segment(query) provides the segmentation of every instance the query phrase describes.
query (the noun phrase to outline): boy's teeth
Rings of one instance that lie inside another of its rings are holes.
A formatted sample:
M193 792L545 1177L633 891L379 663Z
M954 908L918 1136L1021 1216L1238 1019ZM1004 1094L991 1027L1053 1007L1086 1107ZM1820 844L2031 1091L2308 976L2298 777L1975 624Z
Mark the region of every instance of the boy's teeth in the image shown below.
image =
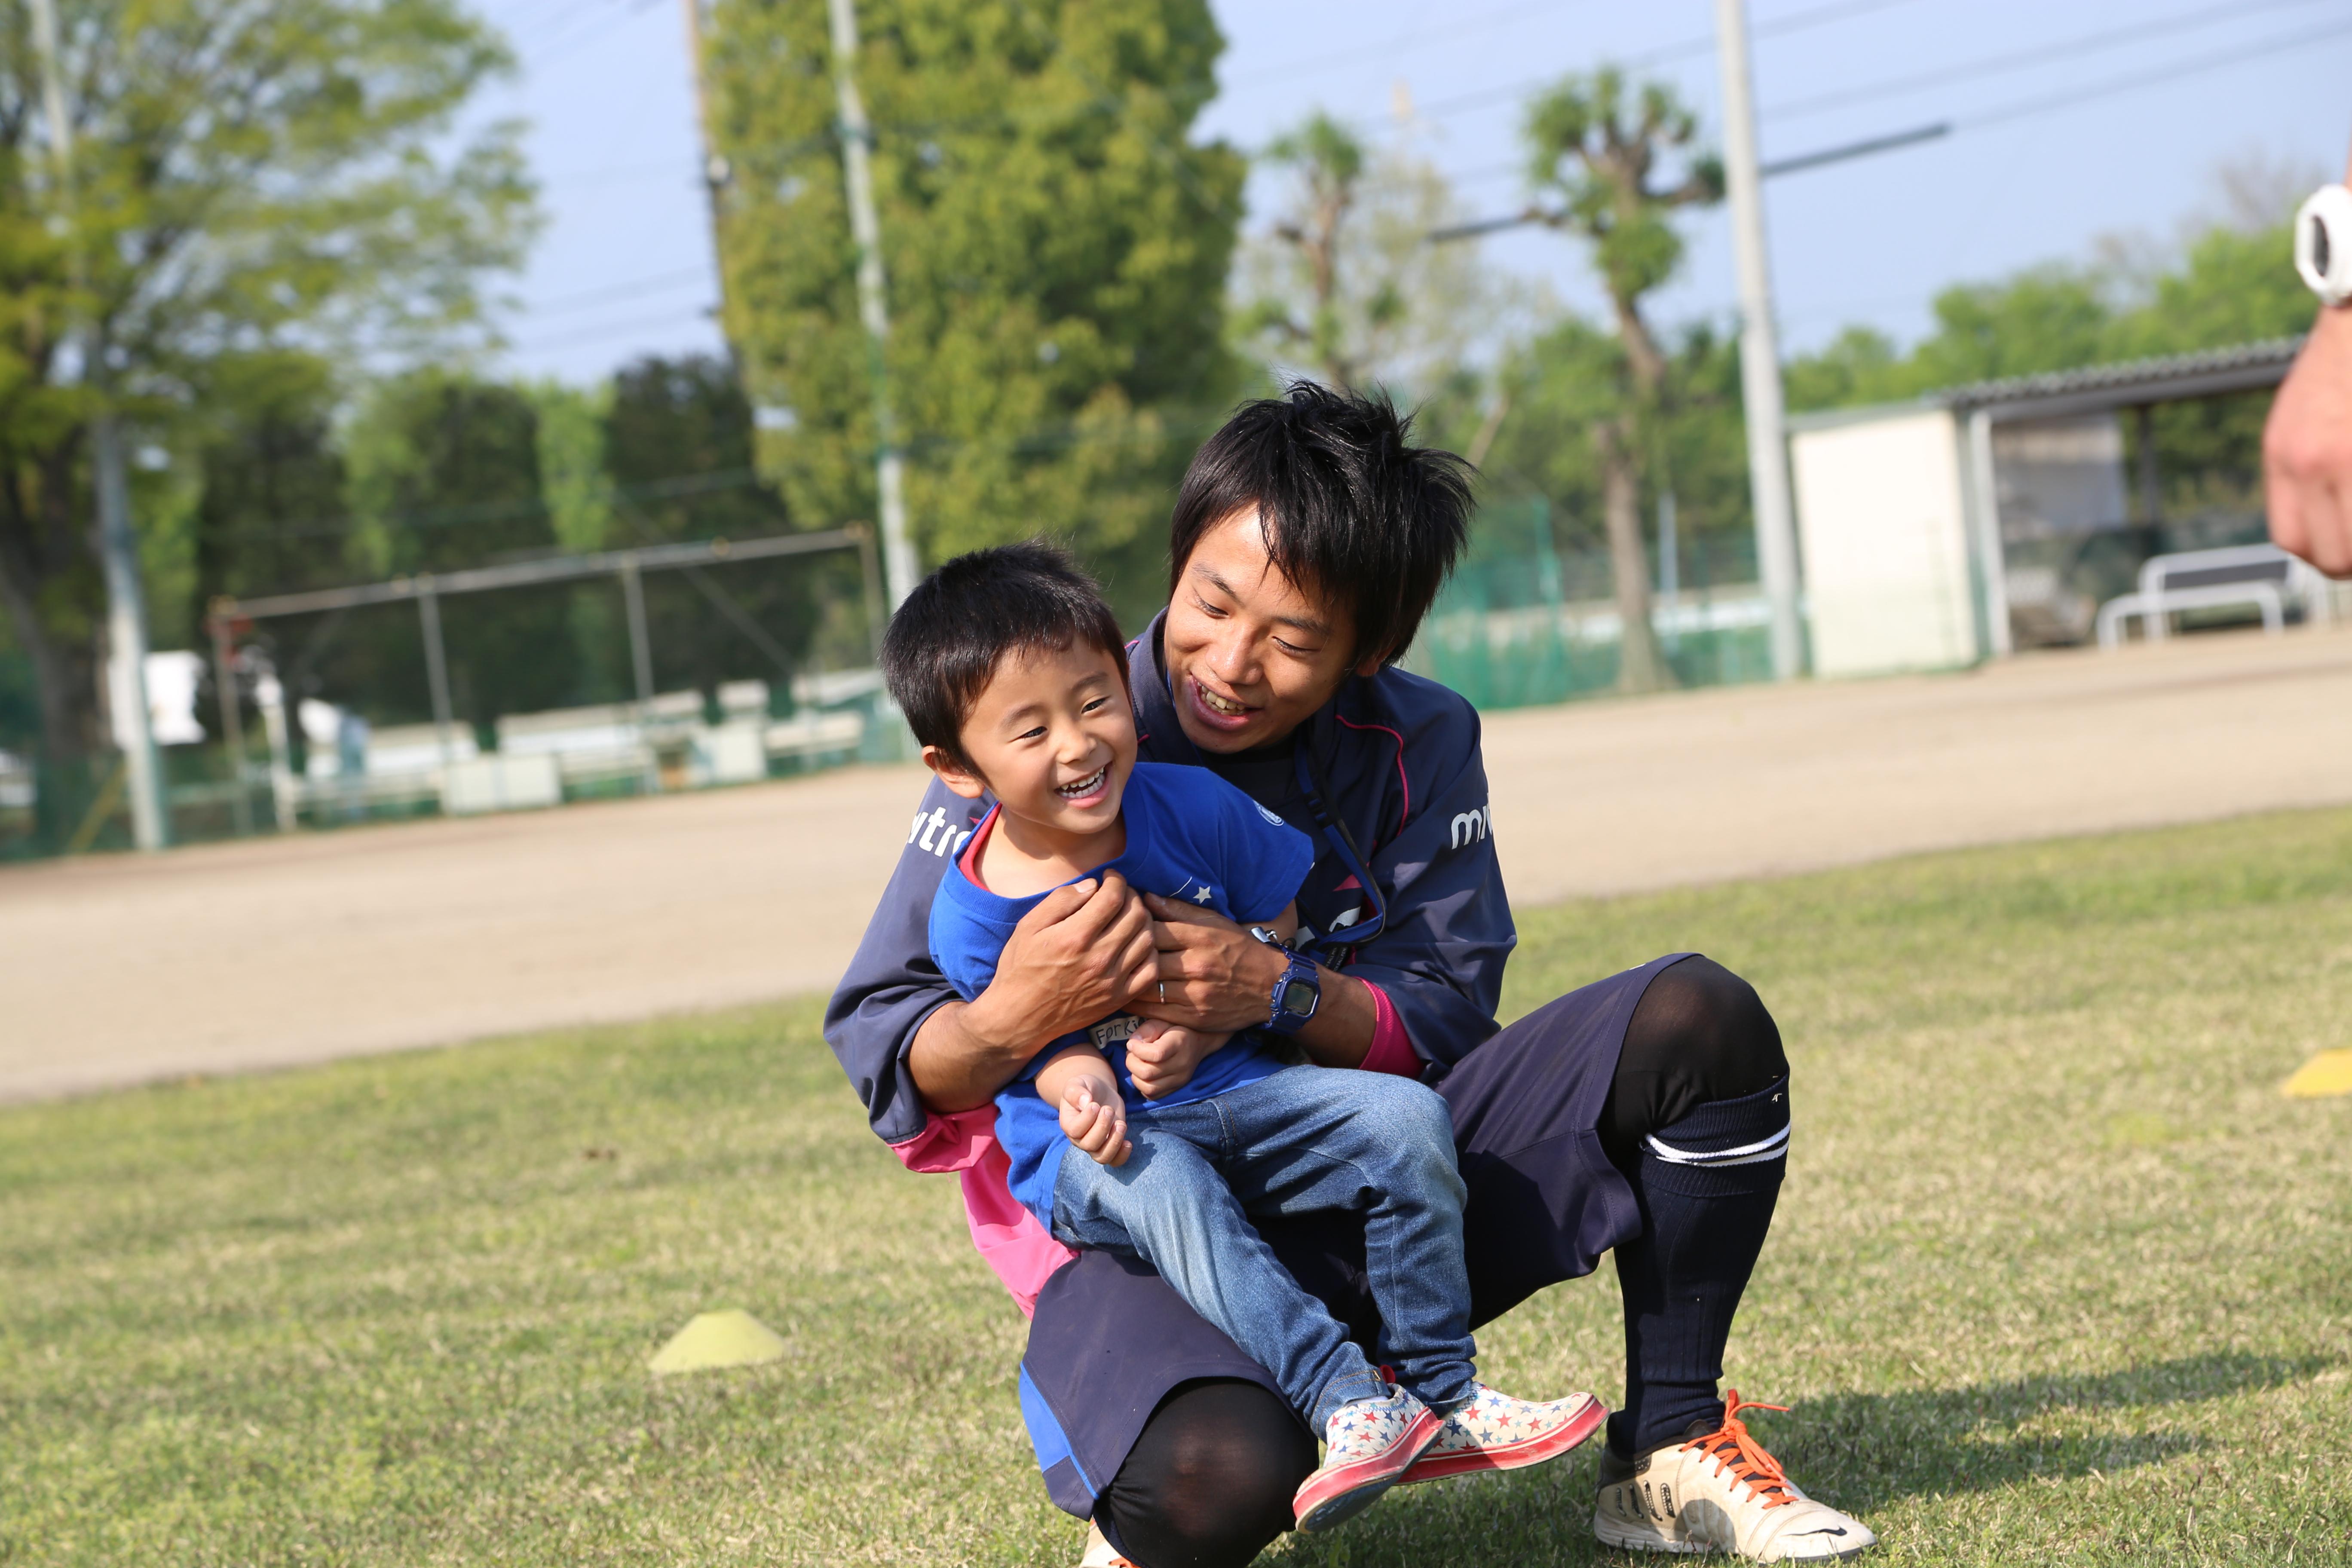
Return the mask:
M1102 781L1106 770L1098 769L1096 773L1072 784L1058 787L1057 792L1067 797L1075 797L1091 793Z

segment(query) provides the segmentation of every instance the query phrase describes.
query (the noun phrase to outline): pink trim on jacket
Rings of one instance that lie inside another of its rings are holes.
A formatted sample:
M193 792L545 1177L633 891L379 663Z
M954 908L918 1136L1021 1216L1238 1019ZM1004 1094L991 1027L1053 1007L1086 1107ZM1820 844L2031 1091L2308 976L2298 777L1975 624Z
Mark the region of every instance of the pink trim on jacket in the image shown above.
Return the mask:
M1339 723L1359 731L1379 731L1388 733L1396 743L1397 752L1395 761L1402 796L1398 830L1401 836L1404 824L1411 819L1410 784L1404 763L1405 745L1402 733L1389 725L1359 723L1335 712L1334 716Z
M1391 1003L1379 985L1363 982L1374 1000L1376 1021L1372 1042L1360 1065L1360 1069L1417 1079L1424 1069Z
M946 1116L932 1114L921 1134L890 1147L908 1170L922 1173L959 1173L969 1227L977 1250L1013 1297L1024 1317L1034 1315L1036 1298L1048 1279L1077 1254L1059 1242L1009 1193L1009 1159L992 1134L997 1110L992 1104Z

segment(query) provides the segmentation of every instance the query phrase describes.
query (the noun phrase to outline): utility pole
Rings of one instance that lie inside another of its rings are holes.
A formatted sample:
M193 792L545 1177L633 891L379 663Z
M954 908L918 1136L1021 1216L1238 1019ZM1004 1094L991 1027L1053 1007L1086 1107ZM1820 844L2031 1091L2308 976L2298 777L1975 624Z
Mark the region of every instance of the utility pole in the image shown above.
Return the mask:
M1759 569L1770 607L1771 652L1775 679L1789 679L1803 673L1803 634L1800 610L1797 552L1784 437L1783 402L1763 218L1750 66L1743 0L1717 0L1717 48L1724 105L1725 169L1732 225L1740 313L1742 386Z
M110 406L100 337L79 307L72 327L79 377L99 392L100 405L89 427L97 500L97 542L108 594L108 699L116 739L123 751L134 841L142 851L161 850L169 842L169 826L145 687L146 621L119 426ZM28 0L36 50L40 58L46 120L63 218L70 227L77 222L72 136L62 85L59 32L55 0ZM71 279L76 294L86 294L88 279L79 234L69 234Z
M907 530L902 456L887 386L886 353L888 328L885 274L870 168L872 132L854 79L854 61L858 44L854 0L829 0L834 71L853 237L858 251L856 280L861 319L867 337L878 450L877 477L885 576L890 610L895 611L915 587L920 570Z

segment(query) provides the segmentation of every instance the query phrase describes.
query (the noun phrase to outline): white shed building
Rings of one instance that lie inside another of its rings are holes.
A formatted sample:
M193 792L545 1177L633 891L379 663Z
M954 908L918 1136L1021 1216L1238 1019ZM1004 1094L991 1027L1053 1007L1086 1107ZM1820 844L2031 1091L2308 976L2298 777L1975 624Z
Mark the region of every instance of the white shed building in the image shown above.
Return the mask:
M2142 438L2137 486L2126 484L2120 416L2132 411L2145 434L2149 410L2162 404L2273 387L2283 379L2301 340L2284 340L2213 352L1979 384L1938 392L1912 403L1793 416L1788 424L1814 672L1828 677L1963 667L2025 645L2081 639L2096 605L2055 565L2068 542L2160 521L2152 444Z

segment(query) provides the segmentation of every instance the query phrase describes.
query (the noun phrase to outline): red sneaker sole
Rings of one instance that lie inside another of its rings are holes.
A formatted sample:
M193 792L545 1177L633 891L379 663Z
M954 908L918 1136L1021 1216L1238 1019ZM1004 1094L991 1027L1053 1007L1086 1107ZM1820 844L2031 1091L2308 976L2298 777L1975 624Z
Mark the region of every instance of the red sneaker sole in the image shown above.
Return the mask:
M1407 1469L1397 1484L1407 1485L1444 1479L1467 1474L1510 1470L1543 1463L1576 1449L1601 1429L1608 1415L1607 1407L1596 1398L1590 1398L1570 1422L1526 1441L1502 1447L1437 1455L1425 1455Z
M1312 1477L1301 1486L1293 1501L1297 1528L1302 1531L1314 1531L1333 1527L1365 1509L1412 1470L1418 1455L1434 1441L1443 1428L1443 1417L1426 1410L1391 1453ZM1399 1451L1409 1458L1398 1460Z

